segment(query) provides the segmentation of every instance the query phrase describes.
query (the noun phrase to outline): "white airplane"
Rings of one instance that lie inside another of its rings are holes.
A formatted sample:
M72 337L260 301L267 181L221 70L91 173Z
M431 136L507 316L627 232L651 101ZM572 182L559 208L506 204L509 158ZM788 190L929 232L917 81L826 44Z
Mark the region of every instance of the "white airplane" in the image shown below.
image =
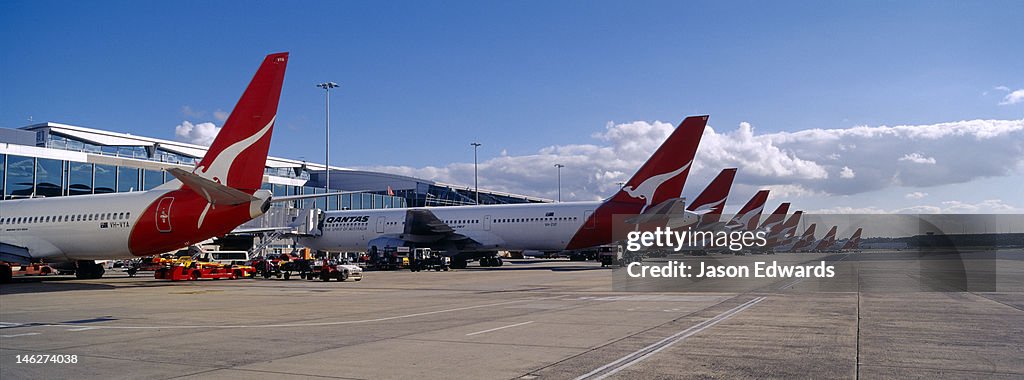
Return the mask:
M289 53L267 55L206 154L191 172L175 168L167 169L176 179L149 191L1 201L0 206L0 260L10 263L76 263L76 276L80 278L100 278L105 270L93 260L123 259L165 253L226 233L241 224L266 212L270 206L272 193L260 189ZM11 265L0 265L0 280L10 281ZM272 201L287 201L295 198L279 198Z
M388 247L412 246L437 250L453 257L453 267L465 267L468 260L480 258L482 266L500 265L501 261L494 257L499 250L558 252L591 248L621 240L635 227L625 222L627 218L642 214L650 208L679 197L708 119L706 115L686 118L644 165L616 194L604 201L533 204L484 205L450 207L328 211L323 215L319 236L298 237L298 243L313 249L329 251L367 251L373 253Z

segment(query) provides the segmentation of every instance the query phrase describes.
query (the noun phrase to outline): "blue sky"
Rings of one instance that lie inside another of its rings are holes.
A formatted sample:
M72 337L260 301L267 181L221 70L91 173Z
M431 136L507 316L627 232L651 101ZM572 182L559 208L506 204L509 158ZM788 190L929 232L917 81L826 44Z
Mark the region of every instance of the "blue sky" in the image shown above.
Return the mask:
M314 84L328 79L343 85L332 97L332 165L362 167L442 168L472 160L471 140L482 141L481 161L506 155L533 155L545 147L603 143L592 137L608 125L638 121L676 123L687 115L708 113L716 131L732 131L745 121L761 133L887 125L927 125L973 119L1021 120L1024 103L999 105L1010 92L1024 88L1023 3L1018 1L784 2L623 2L619 1L415 2L244 2L240 1L102 2L7 1L0 3L0 44L6 49L0 60L0 127L20 127L34 121L53 121L171 139L182 122L221 124L214 112L230 110L264 54L283 50L292 53L271 151L272 155L321 161L323 131L323 94ZM1007 175L985 177L994 180L1022 179L1019 166ZM462 182L466 178L450 173L439 178ZM1011 194L994 194L1009 203Z

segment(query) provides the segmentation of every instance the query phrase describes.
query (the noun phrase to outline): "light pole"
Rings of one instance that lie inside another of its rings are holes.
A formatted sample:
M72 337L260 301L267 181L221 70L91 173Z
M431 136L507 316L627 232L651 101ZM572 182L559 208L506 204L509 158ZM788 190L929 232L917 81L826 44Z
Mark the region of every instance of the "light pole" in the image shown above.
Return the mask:
M560 199L561 193L561 187L560 174L561 168L565 167L565 165L558 163L557 163L553 165L556 167L557 171L557 176L558 180L557 182L558 186L557 191L557 201L559 202L562 200Z
M329 98L330 90L340 86L334 82L326 82L315 85L325 90L325 107L326 111L325 134L325 183L325 193L330 193L329 161L330 153L329 155L330 143L330 103ZM330 208L330 203L329 198L325 200L325 207L328 211Z
M479 197L478 176L478 169L477 152L477 148L483 144L476 142L472 142L471 144L474 150L474 174L475 196L475 204L479 204Z

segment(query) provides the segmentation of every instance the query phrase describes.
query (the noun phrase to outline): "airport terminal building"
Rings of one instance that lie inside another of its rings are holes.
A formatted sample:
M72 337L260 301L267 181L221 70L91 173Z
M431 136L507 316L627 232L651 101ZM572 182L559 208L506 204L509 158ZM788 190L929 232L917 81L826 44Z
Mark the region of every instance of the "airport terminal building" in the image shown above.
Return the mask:
M0 128L0 191L3 200L36 197L66 196L150 190L174 178L163 169L175 167L189 170L205 155L207 147L198 145L58 123L48 122L29 125L16 129ZM275 204L272 211L242 227L268 227L285 225L303 209L319 208L329 210L448 206L475 204L473 187L448 184L405 176L331 166L330 171L331 191L359 191L354 193ZM263 187L278 196L325 193L325 164L275 157L267 157ZM546 199L480 189L480 204L551 202ZM277 249L284 249L287 244L274 244Z

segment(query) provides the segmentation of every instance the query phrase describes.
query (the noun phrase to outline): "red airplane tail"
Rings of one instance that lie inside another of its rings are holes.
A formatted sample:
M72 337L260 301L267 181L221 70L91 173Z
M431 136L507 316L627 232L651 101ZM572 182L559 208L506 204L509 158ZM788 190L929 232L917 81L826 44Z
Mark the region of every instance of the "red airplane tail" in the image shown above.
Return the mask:
M789 217L783 225L780 234L782 239L790 239L795 236L795 233L802 215L802 211L795 211L793 215Z
M794 242L795 233L802 215L802 211L795 211L792 216L785 220L780 226L771 228L771 232L768 236L768 241L766 246L771 247L775 247Z
M795 251L805 248L811 245L814 241L814 236L816 224L811 224L805 231L798 240L793 246L790 250Z
M702 215L701 220L701 224L706 224L717 223L720 219L734 179L738 168L728 168L722 170L705 189L686 209Z
M862 228L858 228L848 241L844 244L841 250L850 250L859 248L860 241L862 232Z
M814 250L824 250L830 247L835 242L835 238L837 230L837 226L833 226L826 234L822 239L814 248Z
M286 67L289 53L275 53L266 57L205 155L195 168L193 173L210 180L235 189L252 190L259 189L261 185Z
M708 119L708 115L687 117L624 186L610 200L610 202L639 204L643 206L635 212L639 213L648 207L659 204L667 200L678 197L681 193Z
M613 241L613 215L635 215L643 213L647 208L678 197L681 193L708 119L708 115L687 117L681 123L638 171L617 193L584 216L585 222L569 242L566 249L578 249L607 244Z
M760 190L754 195L734 217L727 225L736 228L742 228L749 231L753 231L757 228L760 217L769 194L769 190Z
M786 215L787 215L790 203L786 202L779 205L776 210L769 215L761 226L761 229L767 230L768 234L771 235L775 234L781 231L781 224L783 224Z

